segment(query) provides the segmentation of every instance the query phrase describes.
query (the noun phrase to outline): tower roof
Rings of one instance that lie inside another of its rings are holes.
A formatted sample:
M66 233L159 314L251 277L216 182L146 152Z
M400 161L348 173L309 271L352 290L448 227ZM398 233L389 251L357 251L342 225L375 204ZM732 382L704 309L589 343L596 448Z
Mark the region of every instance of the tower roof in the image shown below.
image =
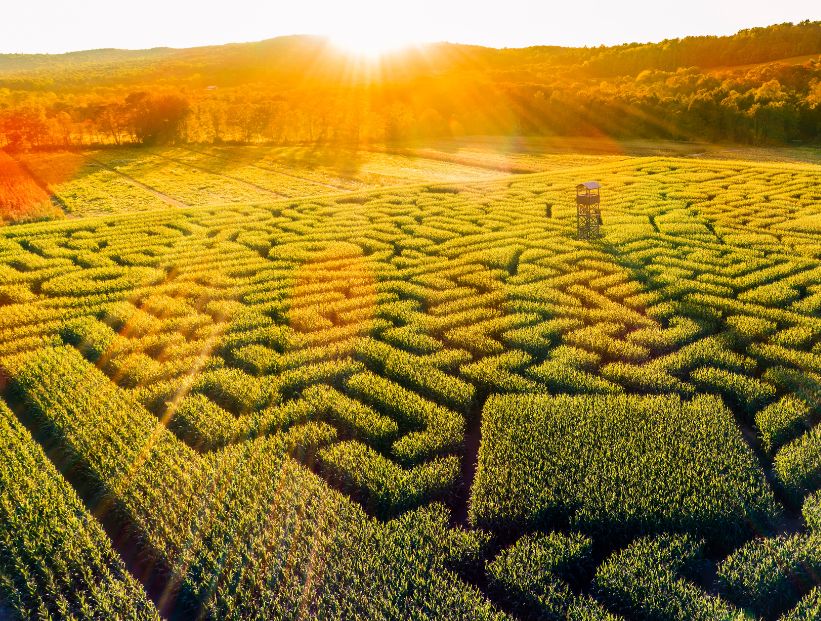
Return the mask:
M578 184L577 188L579 188L583 187L587 189L598 189L601 187L598 181L588 181L580 184Z

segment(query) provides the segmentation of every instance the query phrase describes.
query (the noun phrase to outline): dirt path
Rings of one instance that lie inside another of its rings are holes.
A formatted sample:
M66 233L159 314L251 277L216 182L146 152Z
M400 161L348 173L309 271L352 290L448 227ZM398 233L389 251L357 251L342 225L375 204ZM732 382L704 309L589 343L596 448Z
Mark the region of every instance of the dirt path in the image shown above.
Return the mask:
M468 507L470 495L474 480L478 463L478 455L481 442L481 431L482 413L487 396L483 395L475 400L466 418L466 426L461 466L461 471L456 491L451 502L454 523L468 528Z
M765 453L758 435L739 408L729 404L725 403L732 412L743 440L754 454L759 466L765 477L770 488L778 503L783 509L782 516L775 525L776 535L792 535L801 532L803 528L803 518L800 505L798 506L790 499L778 481L773 468L772 458Z

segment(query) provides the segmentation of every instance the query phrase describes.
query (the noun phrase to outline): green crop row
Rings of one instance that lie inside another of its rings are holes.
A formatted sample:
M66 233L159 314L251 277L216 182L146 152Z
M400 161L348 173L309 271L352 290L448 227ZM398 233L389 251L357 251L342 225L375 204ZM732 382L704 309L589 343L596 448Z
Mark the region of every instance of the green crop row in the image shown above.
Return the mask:
M270 381L264 381L249 375L238 369L230 368L220 368L200 373L190 390L206 395L217 404L229 411L238 415L261 409L267 405L275 398L276 390Z
M535 382L516 372L522 370L532 361L531 355L514 349L498 355L485 357L474 363L463 365L460 369L460 374L475 385L488 392L543 392L542 388Z
M192 394L181 398L176 402L171 402L163 415L163 419L169 428L192 447L202 451L212 450L225 445L240 437L240 419L220 407L202 394Z
M464 419L457 413L427 400L391 381L369 372L355 374L347 380L346 387L349 392L379 410L396 419L400 426L409 431L392 444L391 453L403 463L411 464L431 455L450 451L456 448L464 437Z
M319 479L285 455L328 443L335 435L326 427L311 425L294 428L290 433L231 445L219 452L202 457L185 446L72 349L62 348L4 361L16 390L44 427L57 437L97 490L115 500L114 508L130 523L146 551L163 559L180 588L172 604L178 616L204 615L210 619L287 616L304 605L306 595L317 617L336 619L390 619L399 608L410 614L443 614L462 619L503 618L474 588L466 586L446 566L476 548L447 533L447 518L434 512L411 514L383 526L367 519L358 507L332 491Z
M602 380L619 384L630 391L652 394L678 394L684 396L692 396L696 391L692 385L679 379L663 369L651 364L641 366L625 363L615 362L602 366L601 371Z
M547 534L536 534L523 536L512 546L504 550L486 565L490 585L510 607L524 617L535 616L540 619L555 619L574 618L585 604L577 600L568 584L568 580L578 584L592 567L592 540L579 534L566 535L558 532Z
M572 318L560 318L541 322L534 325L510 330L501 334L501 340L509 346L520 349L535 356L542 356L551 349L562 334L575 329L582 325L580 321Z
M688 402L672 396L642 397L631 395L587 396L533 396L492 396L483 409L482 436L476 479L471 496L470 515L473 523L504 529L516 524L550 525L566 520L584 532L623 540L638 534L684 529L727 547L753 533L770 528L779 510L753 455L738 430L731 414L717 397L699 396Z
M772 618L796 604L800 597L818 583L821 570L821 536L814 534L764 538L753 540L731 554L718 566L718 578L723 591L734 601L752 610L757 614Z
M394 380L401 382L418 391L425 396L440 402L444 405L463 411L469 407L474 395L474 390L472 386L437 369L426 364L417 356L407 353L375 340L367 338L359 341L355 348L355 355L381 373Z
M640 363L646 361L649 356L649 349L634 342L622 340L608 330L606 324L598 324L594 326L590 326L573 331L566 335L566 340L571 344L599 353L604 357L613 361L621 361L631 363Z
M727 399L730 403L738 406L749 416L772 401L776 395L775 388L763 381L725 370L709 367L700 367L690 372L690 380L706 391L719 393Z
M569 364L563 364L554 360L547 360L540 364L530 367L527 371L528 376L546 385L551 392L581 393L616 393L623 392L622 387L610 381Z
M778 365L768 368L762 375L762 379L775 386L785 393L791 393L805 402L809 408L812 416L817 416L821 411L821 375L807 371L803 371L793 368Z
M805 521L809 530L816 533L821 533L821 490L807 497L804 501L802 512Z
M812 621L821 617L821 587L816 587L798 603L796 607L781 617L781 621Z
M139 584L126 570L120 558L112 549L110 541L99 525L86 511L79 498L5 404L0 401L0 596L8 613L11 609L20 618L100 619L104 618L159 619L159 615Z
M384 449L389 447L399 433L398 425L392 418L383 415L364 404L341 393L330 386L322 385L316 385L304 391L303 396L317 411L317 416L323 419L328 419L336 425L340 425L357 437L367 441L371 445Z
M756 367L755 361L732 350L723 335L706 337L681 348L677 351L660 357L654 360L648 365L674 375L681 376L694 369L703 366L708 366L726 371L738 373L753 373Z
M386 329L382 336L383 340L392 345L418 355L430 354L441 350L443 346L442 342L431 336L423 333L412 326L403 326Z
M804 495L821 487L821 426L817 426L813 429L785 445L776 454L774 460L774 469L779 482L793 499L800 500Z
M767 453L772 454L783 445L807 431L811 425L810 410L806 402L791 395L787 395L778 401L773 403L756 413L755 422L762 440L763 447Z
M645 538L639 539L614 554L597 568L593 584L593 592L609 607L633 619L645 621L663 621L675 619L699 621L730 620L742 621L747 618L745 614L718 597L710 595L689 580L684 575L695 570L703 555L703 544L689 535L662 535L656 538Z
M365 506L370 508L383 518L392 516L446 494L454 488L459 471L459 459L453 456L434 459L405 470L367 446L356 441L337 443L319 450L317 455L325 476L354 497L361 497Z

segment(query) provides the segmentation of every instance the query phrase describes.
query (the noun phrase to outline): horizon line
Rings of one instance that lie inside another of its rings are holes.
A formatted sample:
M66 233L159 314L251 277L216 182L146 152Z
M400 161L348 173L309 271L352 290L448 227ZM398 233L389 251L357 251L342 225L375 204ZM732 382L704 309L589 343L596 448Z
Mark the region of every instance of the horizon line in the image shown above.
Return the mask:
M782 25L798 25L804 23L818 23L818 20L808 18L797 22L789 21L771 23L764 26L750 26L738 29L733 32L718 34L690 34L679 37L668 37L656 40L634 41L624 41L617 43L604 43L577 45L567 45L548 43L536 43L518 46L497 46L486 44L461 41L441 40L420 41L403 47L389 54L397 54L410 49L438 45L449 45L482 48L496 50L524 50L534 48L547 47L569 49L581 49L610 48L637 45L653 45L669 41L678 41L691 38L713 37L718 38L731 37L746 31ZM179 51L256 44L288 38L311 38L320 39L332 43L333 35L325 33L290 33L259 39L241 41L237 40L189 45L185 46L161 45L146 47L99 47L46 52L34 51L0 51L0 56L60 56L105 51L132 52L148 52L160 50Z

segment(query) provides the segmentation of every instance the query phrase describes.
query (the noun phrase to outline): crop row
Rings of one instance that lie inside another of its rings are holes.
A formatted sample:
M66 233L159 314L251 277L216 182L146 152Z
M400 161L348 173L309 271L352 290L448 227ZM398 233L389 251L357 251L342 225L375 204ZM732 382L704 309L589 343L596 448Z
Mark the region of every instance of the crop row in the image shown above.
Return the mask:
M492 618L498 615L479 594L459 581L445 566L446 561L462 553L447 544L454 538L431 534L427 529L445 530L445 524L430 513L381 526L285 455L327 443L333 436L331 429L318 425L295 427L290 433L233 445L205 459L190 450L71 349L59 349L7 360L6 364L20 396L54 437L58 438L96 489L115 500L115 509L132 525L147 551L159 557L181 581L176 603L178 611L199 609L212 618L261 614L274 617L299 608L307 579L316 613L333 618L388 618L399 603L407 610L449 610L464 618ZM317 581L308 577L318 569L310 559L325 559ZM368 583L376 596L362 598Z
M22 618L104 618L159 619L157 612L146 596L140 584L128 573L99 524L87 512L76 494L4 403L0 402L0 536L0 593L6 605Z
M471 497L471 519L474 524L505 528L515 524L549 526L567 520L586 533L624 540L639 534L685 529L728 547L753 533L769 529L780 512L750 449L745 444L732 416L718 398L701 395L688 402L675 397L599 396L535 396L490 397L483 412L482 436L476 480Z

